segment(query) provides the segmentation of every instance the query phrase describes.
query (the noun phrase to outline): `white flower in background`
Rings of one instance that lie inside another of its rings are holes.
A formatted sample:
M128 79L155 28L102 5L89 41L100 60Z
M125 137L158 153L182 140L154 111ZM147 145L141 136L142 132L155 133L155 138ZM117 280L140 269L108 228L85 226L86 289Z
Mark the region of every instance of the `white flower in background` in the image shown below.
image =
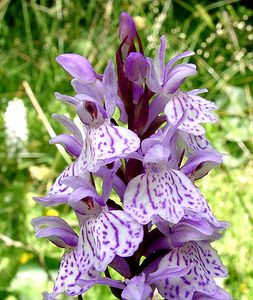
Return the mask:
M14 98L13 100L9 101L7 108L4 115L6 142L8 148L8 152L9 156L13 156L17 150L23 150L24 146L28 139L28 133L26 115L26 109L22 100L18 98Z

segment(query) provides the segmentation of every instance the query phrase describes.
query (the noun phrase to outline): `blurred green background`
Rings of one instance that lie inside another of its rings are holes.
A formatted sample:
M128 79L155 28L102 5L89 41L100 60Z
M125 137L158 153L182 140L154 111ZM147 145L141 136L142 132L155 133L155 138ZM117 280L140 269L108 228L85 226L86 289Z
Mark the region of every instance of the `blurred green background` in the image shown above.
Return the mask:
M62 0L48 1L0 0L0 186L0 299L16 300L34 300L41 299L41 291L52 288L52 281L58 268L61 251L46 241L36 240L30 222L33 217L44 215L60 215L68 219L74 226L75 220L69 209L63 206L52 209L42 207L31 199L32 195L44 195L55 177L67 165L57 148L48 144L49 134L34 108L24 88L23 80L27 81L36 96L45 117L58 134L63 130L50 116L53 112L74 114L70 108L56 101L54 95L55 91L71 94L70 77L55 63L55 57L61 53L72 52L82 54L90 60L98 72L102 72L109 58L115 58L115 50L119 44L117 27L120 11L126 11L133 15L145 46L145 54L152 56L162 34L166 35L168 43L167 58L188 49L195 50L196 56L191 60L198 65L198 75L185 83L185 89L200 88L208 88L209 92L206 97L215 101L219 106L217 113L221 119L218 124L207 126L207 134L215 147L221 152L227 154L223 166L211 172L199 185L217 217L230 222L231 226L220 241L214 243L230 273L229 278L219 283L232 293L234 299L253 299L253 132L253 103L252 99L253 61L253 12L244 1L194 1L172 0L168 1L148 0L131 1L101 0L80 1ZM107 288L94 287L83 299L114 299Z

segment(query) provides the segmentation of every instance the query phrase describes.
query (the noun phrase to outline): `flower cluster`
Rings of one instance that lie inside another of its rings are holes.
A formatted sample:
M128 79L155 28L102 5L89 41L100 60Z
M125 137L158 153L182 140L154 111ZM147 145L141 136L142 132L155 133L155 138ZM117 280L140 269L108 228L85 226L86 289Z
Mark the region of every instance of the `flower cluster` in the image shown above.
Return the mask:
M232 299L228 293L216 285L214 278L227 276L227 271L210 243L219 238L228 223L217 221L204 198L194 183L223 161L221 155L215 151L205 136L205 130L201 123L214 122L218 119L212 112L217 106L199 95L207 91L197 89L189 91L182 90L181 86L185 79L196 74L196 66L191 63L178 63L181 59L194 55L191 51L185 52L173 58L165 65L166 40L163 35L160 40L160 45L154 59L145 56L142 44L133 20L127 13L121 13L119 30L120 44L116 52L116 71L112 60L108 62L103 74L98 74L87 59L77 54L62 54L56 60L73 78L71 83L75 91L75 97L56 93L57 99L74 107L81 126L77 125L65 116L57 114L53 117L69 130L70 134L60 134L49 142L62 144L74 160L58 177L45 197L35 197L36 201L46 206L69 205L75 212L80 230L77 234L67 222L59 217L39 217L32 221L38 238L46 237L57 246L65 249L52 293L43 292L44 299L54 300L60 293L65 293L69 296L81 295L96 284L108 285L115 296L125 300L150 300L157 291L164 299L225 300ZM125 280L118 280L111 277L108 267L114 268ZM97 178L102 178L102 192L98 193L96 188ZM112 193L117 194L119 201L112 200Z

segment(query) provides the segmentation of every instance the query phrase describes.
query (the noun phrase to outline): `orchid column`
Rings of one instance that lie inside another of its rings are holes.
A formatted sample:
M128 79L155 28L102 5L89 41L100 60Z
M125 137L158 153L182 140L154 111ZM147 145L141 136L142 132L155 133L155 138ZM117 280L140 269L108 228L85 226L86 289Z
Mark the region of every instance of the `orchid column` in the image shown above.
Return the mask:
M196 65L189 63L178 63L181 59L194 55L194 52L188 51L178 55L165 64L166 39L162 35L155 59L145 57L144 50L133 20L126 12L120 15L120 45L116 52L116 72L112 59L108 63L103 74L98 74L87 59L77 54L62 54L56 60L73 78L71 83L75 91L75 96L69 96L56 93L57 99L74 107L81 124L79 127L64 115L53 115L70 133L60 135L50 140L51 143L61 143L74 161L58 176L46 197L34 197L35 200L46 206L69 205L75 212L80 230L77 234L66 221L59 217L39 217L32 221L38 238L45 237L64 250L58 275L52 293L43 292L44 299L52 300L62 293L71 296L81 295L96 284L108 285L114 295L120 299L131 300L151 300L156 289L165 299L223 300L232 299L228 293L216 285L214 278L227 276L227 270L222 264L216 252L210 244L220 237L227 224L216 219L194 182L203 177L213 168L222 163L222 156L215 151L205 136L205 130L201 124L218 120L212 111L216 109L216 105L200 96L205 90L184 91L180 88L185 79L196 74ZM108 267L115 269L125 280L112 279ZM102 193L96 191L96 180L99 176L103 180ZM112 201L111 196L112 191L116 192L120 201Z

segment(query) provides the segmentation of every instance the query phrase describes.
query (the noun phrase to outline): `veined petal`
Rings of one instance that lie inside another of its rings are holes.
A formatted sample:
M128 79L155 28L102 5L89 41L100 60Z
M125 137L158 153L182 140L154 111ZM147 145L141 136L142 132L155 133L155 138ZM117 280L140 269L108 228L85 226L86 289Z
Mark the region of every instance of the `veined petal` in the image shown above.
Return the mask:
M150 90L156 93L160 94L162 90L161 85L159 81L159 79L155 69L155 67L152 60L149 58L147 58L148 68L147 70L146 83Z
M124 211L114 210L112 211L103 211L95 218L91 218L83 225L81 235L83 240L80 245L79 253L83 252L87 254L92 253L92 257L95 268L100 271L104 271L110 262L114 259L115 255L118 255L122 257L127 257L132 255L137 249L143 238L143 227Z
M210 170L218 166L222 163L222 155L218 153L215 151L197 151L192 155L191 155L187 161L181 169L181 172L195 180L199 179L206 175Z
M75 283L82 274L79 270L79 266L77 260L77 256L75 250L66 250L62 258L60 267L55 283L53 291L50 295L51 296L50 300L55 298L58 295L64 292L70 296L81 295L92 286L92 284L85 287L80 287ZM99 273L95 269L91 267L86 274L86 277L93 279L98 277Z
M165 36L161 36L160 41L160 45L157 51L156 55L154 59L154 66L157 76L158 81L160 86L163 84L164 80L164 73L165 63L164 65L166 46L166 40Z
M74 122L73 122L67 117L65 115L53 114L52 117L60 123L67 129L71 132L74 137L81 143L83 142L82 135L79 129Z
M140 145L140 141L138 137L135 133L130 130L123 127L111 125L106 122L97 129L92 129L88 132L92 143L92 147L94 152L94 159L102 161L111 162L117 158L121 158L125 157L129 154L138 150Z
M92 66L88 60L82 56L77 54L73 54L69 53L71 54L63 54L57 57L56 60L72 77L85 82L92 82L96 80L97 76Z
M88 134L86 132L86 137L85 137L81 153L79 157L76 162L77 174L78 175L80 175L88 171L93 172L97 171L99 167L97 166L97 162L92 146L91 141Z
M166 64L165 69L165 77L166 79L168 75L172 68L174 64L175 63L179 60L189 56L195 55L196 54L192 51L187 51L185 52L184 52L178 55L173 58Z
M107 114L108 117L111 118L114 112L116 105L118 97L118 87L115 72L114 65L112 61L113 60L110 60L104 72L102 83L103 85L104 97L104 101Z
M40 217L33 219L31 223L36 231L36 236L37 238L41 238L45 237L47 238L52 242L59 247L65 248L69 246L73 247L77 245L78 239L78 237L74 230L62 219L58 217L49 216L47 217Z
M165 113L168 119L169 123L173 123L179 119L180 119L184 112L188 110L187 116L184 121L178 128L189 133L197 136L205 134L205 129L199 124L202 122L216 122L217 119L215 115L211 113L206 110L205 106L199 104L199 101L195 101L195 96L191 96L187 93L180 91L173 95L170 102L168 102L164 110Z
M131 180L128 185L124 197L124 210L134 217L139 223L144 224L149 223L154 215L158 215L164 219L172 223L178 223L183 216L185 209L198 213L201 212L203 205L203 198L197 189L185 175L176 170L163 169L156 172L150 171L144 174L138 176Z
M138 276L134 276L131 280L127 279L125 280L126 286L123 291L121 295L122 299L125 300L151 300L154 292L153 291L149 284L148 285L145 281L145 275L143 272L142 274Z
M167 76L166 81L163 86L162 91L165 94L172 94L177 91L181 84L182 84L186 77L191 76L193 76L197 74L196 66L192 64L180 64L172 69Z
M160 263L158 268L161 269L171 266L178 266L185 267L190 266L190 271L183 276L177 277L169 277L164 280L161 280L156 283L159 291L163 297L169 300L176 299L181 300L192 299L194 292L201 292L211 296L215 294L217 288L213 277L223 277L227 275L227 270L222 264L217 254L209 244L205 242L188 242L183 246L175 249L163 258Z
M72 156L79 157L82 147L81 143L73 136L66 134L60 134L50 139L49 142L51 144L59 144L63 145L67 153L71 155Z
M182 130L178 130L179 137L182 139L186 146L186 150L187 154L191 154L195 152L196 151L208 150L212 150L213 148L205 136L206 135L194 135L189 133Z
M77 175L76 164L76 162L73 162L72 164L65 168L63 172L57 177L52 186L49 192L49 194L62 195L69 195L72 191L73 189L70 187L62 183L63 180L68 177L75 176Z
M72 164L65 168L65 170L57 177L52 186L49 192L44 198L38 197L34 197L35 200L46 206L57 205L64 203L69 203L71 193L73 192L73 188L67 184L66 185L66 180L69 178L74 177L79 175L85 177L82 179L87 180L91 179L90 178L90 174L86 171L88 170L86 168L82 173L82 169L78 169L77 161L76 161L72 163ZM76 204L75 207L77 208Z
M101 104L103 97L103 89L102 82L99 80L89 83L81 81L77 79L73 79L71 82L71 84L77 94L82 94L87 95L91 97L99 100Z
M194 211L186 209L185 212L185 218L191 220L195 221L199 221L203 219L207 220L213 227L219 230L223 230L224 228L228 227L228 223L222 221L218 221L213 214L207 202L203 197L202 199L203 205L201 213L195 213Z
M216 292L214 295L210 296L207 295L202 293L196 292L198 293L194 293L192 300L232 300L232 299L231 295L221 288L219 287L217 287Z

